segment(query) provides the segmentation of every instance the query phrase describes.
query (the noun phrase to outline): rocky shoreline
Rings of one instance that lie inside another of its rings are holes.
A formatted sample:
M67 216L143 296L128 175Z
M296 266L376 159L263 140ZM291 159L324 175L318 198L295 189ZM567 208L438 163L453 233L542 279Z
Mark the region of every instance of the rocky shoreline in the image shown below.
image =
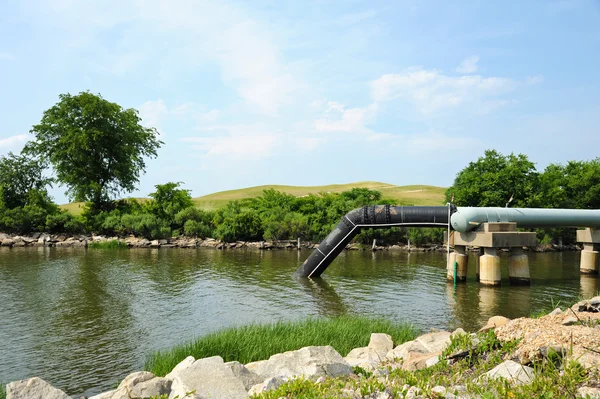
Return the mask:
M224 361L220 356L198 359L187 357L163 378L146 371L136 372L127 376L116 389L96 395L87 399L129 399L133 398L174 399L231 399L253 397L296 397L326 397L387 399L396 398L455 398L470 399L490 397L521 397L531 390L537 392L547 384L549 389L563 389L569 398L600 398L600 296L589 300L579 302L564 310L558 308L539 319L521 318L510 320L501 316L492 317L477 333L467 333L461 329L454 331L433 331L396 346L389 334L373 333L368 346L354 349L344 357L331 346L313 346L274 355L268 359L245 364ZM44 398L51 399L73 399L67 394L38 378L25 379L7 384L6 399ZM305 393L312 387L324 396ZM445 381L445 385L434 382Z
M298 241L294 240L264 241L249 241L225 242L210 238L204 239L183 236L166 239L159 239L151 240L134 236L122 237L111 237L99 235L73 235L38 233L27 236L6 234L0 232L0 247L77 247L84 248L93 243L104 243L112 241L116 241L129 248L199 248L232 249L250 248L268 250L298 249ZM421 247L406 245L381 245L369 246L356 243L351 243L346 246L346 250L400 251L409 252L444 252L448 249L443 244L432 244ZM537 252L574 251L582 250L578 245L567 245L561 246L554 244L540 244L534 248L523 248ZM319 243L300 241L300 249L314 249L318 247Z

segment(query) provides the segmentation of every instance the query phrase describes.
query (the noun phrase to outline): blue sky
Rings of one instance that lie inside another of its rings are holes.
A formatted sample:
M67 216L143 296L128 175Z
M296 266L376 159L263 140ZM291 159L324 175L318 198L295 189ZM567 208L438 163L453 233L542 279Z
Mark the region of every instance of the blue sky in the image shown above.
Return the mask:
M301 1L101 0L5 0L0 3L0 155L19 151L29 137L28 131L57 100L60 93L90 91L127 108L138 109L145 125L157 127L164 142L157 159L149 160L135 195L148 195L156 184L182 180L195 197L222 190L265 184L315 185L371 180L397 184L451 185L455 174L490 147L504 153L526 153L541 171L547 164L592 159L600 155L600 0L502 1ZM57 202L65 202L64 188L55 187L51 192Z

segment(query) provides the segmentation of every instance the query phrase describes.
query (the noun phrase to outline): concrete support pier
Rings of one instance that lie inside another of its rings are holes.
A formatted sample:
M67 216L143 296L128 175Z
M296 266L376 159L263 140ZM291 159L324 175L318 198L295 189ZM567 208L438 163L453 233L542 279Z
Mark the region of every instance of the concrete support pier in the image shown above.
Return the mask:
M480 258L480 283L484 285L497 286L501 285L501 267L500 258L497 254L496 248L488 247L484 249L484 254Z
M466 246L455 246L455 252L451 253L448 258L447 269L447 278L450 282L454 280L454 262L458 263L457 264L457 282L462 282L466 281L468 268L468 256L466 250Z
M497 254L497 250L501 248L511 248L511 256L509 262L509 276L512 284L530 284L529 268L527 255L523 251L523 247L536 246L536 234L532 232L518 232L516 223L508 222L496 222L494 223L484 223L475 231L453 233L450 241L457 249L456 259L458 259L461 247L472 246L479 247L483 253L476 262L478 279L482 285L496 286L501 284L501 269L500 258Z
M511 248L511 255L509 259L509 277L511 284L520 285L530 285L530 274L529 270L528 257L524 253L522 248L514 247L516 248Z
M583 250L581 251L580 266L580 272L584 274L598 274L600 267L600 230L588 228L584 230L577 230L577 241L583 244Z

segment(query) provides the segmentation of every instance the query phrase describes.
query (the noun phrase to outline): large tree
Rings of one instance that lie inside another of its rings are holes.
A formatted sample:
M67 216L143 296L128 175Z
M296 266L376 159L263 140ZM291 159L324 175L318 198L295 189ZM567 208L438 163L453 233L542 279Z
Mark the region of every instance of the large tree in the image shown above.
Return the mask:
M483 157L479 158L476 162L472 162L457 174L453 184L446 192L446 202L454 195L456 205L463 206L478 206L485 207L504 206L512 196L514 200L512 205L520 207L530 206L534 204L532 195L538 190L539 176L533 163L529 161L528 157L522 154L505 156L494 150L486 150Z
M50 162L54 169L57 180L67 186L67 196L76 201L91 201L94 209L103 209L118 193L133 191L141 173L145 170L145 157L156 157L158 149L162 143L158 138L157 129L141 126L137 110L124 108L90 92L82 92L77 95L61 94L59 102L44 112L41 122L33 127L30 131L36 138L26 146L25 151Z
M43 175L44 165L39 160L30 158L23 155L16 155L10 152L5 156L0 157L0 204L9 209L20 207L30 204L37 194L46 195L46 187L51 180Z

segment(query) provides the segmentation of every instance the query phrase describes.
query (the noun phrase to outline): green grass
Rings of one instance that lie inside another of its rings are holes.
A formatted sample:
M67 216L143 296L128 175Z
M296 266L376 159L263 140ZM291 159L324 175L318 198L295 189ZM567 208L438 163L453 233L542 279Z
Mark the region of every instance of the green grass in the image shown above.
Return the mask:
M394 199L400 204L425 205L441 205L444 201L445 188L441 187L424 185L414 185L400 186L379 182L366 181L344 184L338 184L319 186L266 185L219 192L199 197L193 199L196 206L202 209L211 210L222 208L230 201L256 197L260 195L267 189L273 189L296 196L304 196L310 194L317 194L321 192L333 192L337 193L355 188L366 188L381 191L384 199ZM61 209L65 209L75 215L82 214L84 202L60 205ZM138 201L144 201L148 198L137 198Z
M128 248L128 245L118 240L111 240L107 241L97 242L99 241L88 243L88 248L97 249L124 249Z
M0 399L6 399L6 389L4 384L0 384Z
M381 319L373 319L361 317L344 316L331 319L308 319L294 322L284 321L268 324L258 324L226 329L209 334L189 343L177 346L167 351L154 353L147 357L145 369L152 372L156 375L163 376L170 372L179 362L190 355L198 359L218 355L226 361L238 361L244 364L254 361L268 359L271 355L308 346L332 345L343 357L353 348L367 346L372 332L391 334L396 345L415 338L418 330L405 323L394 323Z
M464 336L454 339L451 345L442 355L441 361L432 367L416 371L408 371L394 368L385 379L368 374L358 379L354 377L329 378L319 383L302 379L293 380L284 384L275 390L269 391L256 397L274 399L286 397L321 398L340 397L342 390L350 389L364 397L368 395L375 395L379 392L388 392L394 397L404 397L403 386L406 384L420 388L422 397L439 397L432 393L432 387L440 385L449 389L457 385L465 385L468 397L479 397L483 399L508 398L515 399L548 398L574 398L578 387L587 383L593 385L598 383L596 373L584 370L578 363L571 361L561 362L559 357L553 357L535 365L533 382L527 385L512 386L504 380L480 379L482 375L504 361L506 356L511 354L517 345L517 341L499 342L492 331L478 334L479 343L475 346L472 337ZM471 349L469 355L452 363L444 358L457 350Z

